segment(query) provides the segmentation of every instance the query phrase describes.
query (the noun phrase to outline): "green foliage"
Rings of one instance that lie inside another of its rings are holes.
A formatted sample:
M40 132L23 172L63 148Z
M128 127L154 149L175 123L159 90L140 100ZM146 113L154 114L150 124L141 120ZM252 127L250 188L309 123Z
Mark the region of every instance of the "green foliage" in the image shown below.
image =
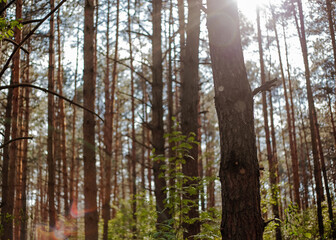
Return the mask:
M165 231L156 234L162 237L164 235L164 239L183 239L183 233L185 230L183 227L183 223L192 223L196 221L201 221L201 233L195 238L200 239L220 239L220 233L219 228L220 224L220 214L218 210L212 209L200 213L200 217L191 219L188 217L188 213L192 207L197 206L196 202L183 198L184 194L193 195L199 195L201 188L211 181L214 181L214 177L199 179L201 178L187 176L182 173L182 166L185 162L187 158L192 158L189 154L191 149L199 144L196 140L196 134L191 133L187 136L182 134L182 132L178 130L179 125L173 117L174 124L173 131L164 135L169 143L173 154L168 160L168 164L163 166L166 174L163 176L169 184L166 190L168 196L165 205L169 210L172 216L172 219L168 220ZM153 160L164 160L164 156L156 156L153 150Z
M15 28L22 29L22 25L23 26L20 22L20 19L12 20L14 19L8 19L0 16L0 41L4 39L5 38L13 37L14 35L14 30ZM5 3L8 1L6 0L0 0L0 3L4 2Z
M285 217L283 225L283 231L285 239L313 239L317 238L318 234L318 226L316 216L316 209L310 209L300 212L298 209L297 205L289 205L287 209L285 209Z
M137 228L137 239L155 239L154 235L155 233L156 214L154 201L146 197L144 193L142 193L136 196L137 206L137 214L136 212L137 220L136 224ZM120 209L117 209L117 213L115 218L109 221L109 239L111 240L132 239L132 224L134 224L132 216L132 200L120 202L122 203ZM102 221L101 226L102 228Z

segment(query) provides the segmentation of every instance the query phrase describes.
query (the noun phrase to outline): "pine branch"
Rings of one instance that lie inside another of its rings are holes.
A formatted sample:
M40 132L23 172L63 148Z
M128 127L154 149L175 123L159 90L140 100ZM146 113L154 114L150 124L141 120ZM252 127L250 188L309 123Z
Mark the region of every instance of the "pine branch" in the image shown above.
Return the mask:
M1 145L0 144L0 149L4 148L6 146L15 141L27 139L31 139L30 140L34 138L32 137L21 137L13 139L12 139L8 141Z
M40 90L47 93L54 95L74 105L87 111L96 116L103 122L104 122L103 118L98 114L91 110L69 99L53 91L37 86L31 84L23 83L19 83L21 84L17 84L2 86L0 86L0 91L5 89L21 87L29 87Z

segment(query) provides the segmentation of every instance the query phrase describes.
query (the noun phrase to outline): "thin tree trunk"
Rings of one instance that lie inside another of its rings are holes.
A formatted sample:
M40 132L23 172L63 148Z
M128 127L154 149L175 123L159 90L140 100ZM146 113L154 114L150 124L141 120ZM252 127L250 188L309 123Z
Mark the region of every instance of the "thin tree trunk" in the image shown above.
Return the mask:
M27 167L28 159L28 141L26 138L23 143L23 151L22 170L23 168L22 177L22 188L21 199L22 215L23 217L21 221L20 234L20 239L23 240L27 239L27 227L28 223L27 212L27 179L28 171ZM30 92L30 88L25 88L25 93L24 98L25 102L24 121L24 137L28 137L29 131L30 109L29 100ZM26 60L27 64L27 68L25 72L26 76L26 83L30 83L30 57L28 54ZM30 40L28 40L28 48L30 51L31 47Z
M103 207L103 239L106 240L108 239L108 222L110 218L110 210L111 188L111 177L112 155L112 128L111 130L112 122L111 103L113 101L110 96L110 43L109 39L110 25L110 0L107 3L108 12L107 10L107 14L106 43L106 66L104 82L105 107L104 137L105 153L105 164L101 164L104 168L105 172L104 179L100 179L104 185L104 195L102 207Z
M302 128L301 130L299 129L300 142L301 156L302 170L303 180L304 194L303 203L304 203L302 207L304 211L305 210L308 209L309 203L309 196L308 198L309 193L308 186L308 182L306 164L306 158L308 158L308 152L306 152L303 150L304 146L302 134Z
M118 207L119 203L118 195L119 193L118 177L119 165L119 147L123 145L120 142L119 121L119 109L120 101L121 100L117 99L116 104L116 123L115 142L115 146L114 151L115 161L114 178L113 201L115 207ZM112 214L113 219L116 215L116 210L117 209L113 208L112 213Z
M132 211L133 223L132 225L133 239L136 239L137 235L137 221L136 210L137 212L136 205L136 196L137 192L136 183L136 163L137 159L136 152L135 126L135 104L134 97L132 97L131 100L132 123L131 131L132 145L131 163L132 185ZM128 8L127 12L128 16L128 38L129 44L130 62L131 74L130 72L131 78L131 96L134 96L134 91L135 85L134 81L133 51L132 41L131 34L131 13L130 15L131 4L130 0L128 0Z
M333 51L334 61L334 71L336 71L336 46L335 35L335 31L334 27L335 27L332 14L333 7L332 4L332 0L326 0L326 9L328 16L329 29L331 38ZM336 238L335 235L334 238Z
M291 176L289 166L287 153L285 141L285 137L284 130L282 130L281 133L283 149L285 157L285 161L286 169L288 180L289 189L290 201L293 202L293 198L292 185ZM280 125L283 126L283 123L281 111L280 98L279 99L278 103L279 105Z
M250 87L247 78L239 32L239 25L237 3L231 0L208 0L208 24L210 51L214 79L215 93L215 104L219 122L221 154L221 160L219 176L221 181L222 199L222 218L221 229L222 239L262 239L264 224L261 217L260 200L259 169L255 139L253 116L253 99Z
M66 146L66 129L65 108L64 101L63 99L59 99L60 113L60 134L61 142L60 140L61 152L62 172L64 204L64 214L67 215L69 211L68 184L68 176ZM62 66L63 68L61 61L62 57L61 32L60 26L61 22L60 17L60 11L58 11L57 18L57 34L58 34L57 38L58 50L58 67L57 78L59 89L60 96L61 95L63 95L63 87Z
M9 156L9 145L5 145L3 151L2 176L2 200L3 206L1 210L1 222L4 227L8 226L8 220L6 217L9 210L8 209L8 200L9 188L8 184L9 184L8 178L10 157ZM7 143L10 139L11 127L12 105L13 89L11 88L8 90L7 99L5 117L5 122L4 126L5 130L3 141ZM11 82L9 83L13 84L13 72L11 76ZM2 237L3 240L8 240L4 238L6 237Z
M84 142L83 147L84 169L84 185L85 209L88 211L85 215L85 239L96 240L98 239L98 225L97 202L96 164L95 147L95 121L94 116L90 113L84 110L83 133ZM84 15L85 17L84 24L84 89L83 97L84 99L84 106L94 112L95 90L95 81L94 59L95 59L94 42L95 35L94 32L94 11L95 5L94 0L86 0L85 2Z
M47 157L48 169L48 198L49 222L49 226L50 230L54 228L56 221L55 198L54 199L55 189L55 170L54 147L54 129L55 125L54 120L54 96L48 93L48 133L47 146L48 153ZM54 30L55 32L54 25L54 15L52 15L50 19L49 42L49 59L48 82L48 90L54 91L54 79L55 61L54 38L55 40ZM54 0L50 0L51 9L54 9Z
M302 115L302 111L300 111L301 122L302 126L303 136L305 145L305 149L307 153L308 159L307 157L309 172L309 177L312 189L314 190L312 191L313 197L313 204L317 203L316 202L316 200L315 193L316 191L314 187L313 181L313 172L309 155L308 153L310 152L309 149L307 139L306 130L305 132L306 126L305 128L304 120Z
M111 109L111 116L112 120L111 125L111 130L113 134L114 124L114 118L115 99L115 95L118 76L117 71L118 50L119 44L119 28L120 6L120 0L117 0L116 4L116 29L114 55L115 60L113 63L112 75L111 104L112 104ZM117 102L116 121L116 130L115 137L116 135L115 143L115 147L114 154L115 158L114 187L114 205L116 206L118 205L117 201L118 185L118 180L117 176L118 172L118 147L119 141L118 137L119 123L119 107ZM114 207L112 211L112 216L114 217L116 213Z
M332 110L331 99L328 85L327 87L327 91L329 91L325 94L327 94L328 102L328 107L330 115L330 119L332 127L332 129L334 140L335 144L334 142L335 149L336 147L336 128L335 126L334 115Z
M279 219L279 214L278 193L276 181L277 172L276 169L276 164L274 161L273 152L271 146L270 138L271 138L269 130L268 115L267 104L266 93L264 90L262 93L262 101L264 121L264 128L266 141L267 153L267 157L269 165L269 172L270 176L269 177L271 190L272 202L272 209L275 219ZM257 6L257 17L258 35L259 55L260 59L261 79L261 84L266 84L266 79L264 63L263 56L262 38L260 24L260 10ZM282 238L281 234L280 223L276 228L276 239L281 240ZM277 220L278 224L280 222Z
M281 189L279 183L280 182L279 179L280 178L279 173L278 160L277 151L277 147L275 131L274 120L274 115L273 104L272 93L270 90L269 94L270 112L271 130L272 144L273 162L275 170L276 176L276 184L278 191L277 197L276 201L277 201L279 205L278 212L278 216L279 218L279 214L282 220L283 218L283 208L281 200Z
M336 231L333 214L333 209L332 202L329 185L325 162L324 157L323 149L319 130L317 118L316 114L314 115L315 121L315 126L317 141L319 152L321 163L322 170L324 183L326 192L328 208L329 220L330 220L332 236L335 240L336 238Z
M77 204L75 193L75 175L76 157L77 159L76 150L76 119L77 115L76 106L73 106L72 127L72 143L71 141L72 154L70 172L70 199L71 207L73 204ZM77 101L77 83L78 71L79 51L79 28L77 34L76 55L76 64L74 80L74 96L73 98L76 103Z
M314 171L316 187L317 197L317 210L319 230L320 237L323 238L324 234L324 229L322 211L322 205L321 205L323 193L322 190L322 185L320 164L319 159L318 152L317 139L317 135L316 130L317 124L315 116L316 114L313 97L311 86L310 76L310 72L308 58L308 54L306 38L305 32L304 19L301 0L296 0L297 4L298 4L299 12L300 26L299 26L296 15L295 8L293 8L294 14L296 20L296 24L301 46L305 69L305 73L307 93L309 110L310 130L311 134L311 138L314 163Z
M281 54L280 46L277 29L276 24L276 22L273 9L272 10L272 15L273 19L272 21L275 34L276 38L277 48L280 67L283 86L286 106L287 120L289 136L291 155L292 160L293 180L294 186L293 184L294 190L294 200L298 207L301 208L300 201L300 191L299 193L300 183L298 165L298 160L296 146L296 137L293 132L293 122L291 116L290 108L286 83L282 61Z
M172 57L173 27L173 4L172 0L170 0L169 5L170 9L169 10L169 29L168 52L168 74L167 89L168 107L167 132L168 134L172 133L174 123L172 118L174 113L173 90L173 66L172 61L173 61ZM175 209L175 204L173 199L176 194L175 188L174 188L176 181L176 162L173 158L174 150L173 152L174 143L168 139L169 143L168 153L169 165L169 173L170 171L169 178L169 198L171 202L171 209L172 215L174 215Z
M5 215L9 214L13 216L14 203L15 197L16 177L18 149L19 142L15 141L10 144L9 149L9 164L8 195L5 213ZM12 99L11 134L11 139L14 139L18 137L18 130L19 98L19 89L14 89ZM13 58L13 84L19 83L20 79L20 51L18 51ZM8 219L3 226L6 231L4 232L3 239L13 239L13 219ZM16 18L18 19L22 17L22 0L18 0L16 3ZM14 33L15 41L20 43L21 39L21 30L15 29Z

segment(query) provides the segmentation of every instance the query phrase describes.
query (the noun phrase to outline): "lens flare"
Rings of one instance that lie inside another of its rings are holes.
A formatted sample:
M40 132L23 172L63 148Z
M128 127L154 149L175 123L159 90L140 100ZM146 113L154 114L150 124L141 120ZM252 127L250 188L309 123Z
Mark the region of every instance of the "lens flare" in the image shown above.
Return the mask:
M90 210L84 210L78 209L78 205L76 201L74 201L71 206L69 214L69 216L58 216L55 226L50 232L49 230L49 226L45 224L40 224L36 226L36 239L41 240L65 240L72 236L73 236L77 235L77 231L78 231L76 224L76 219L82 217L86 214L84 213L90 212Z

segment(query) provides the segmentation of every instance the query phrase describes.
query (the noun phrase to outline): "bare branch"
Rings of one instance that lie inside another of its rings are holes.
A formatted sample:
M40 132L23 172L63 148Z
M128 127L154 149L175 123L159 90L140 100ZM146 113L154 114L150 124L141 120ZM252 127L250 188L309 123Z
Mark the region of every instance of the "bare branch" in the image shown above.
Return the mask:
M58 97L74 105L87 111L96 116L103 122L104 122L103 118L98 115L98 114L91 110L69 99L57 93L47 89L37 86L30 84L24 83L20 83L22 84L16 84L4 86L0 86L0 91L5 89L21 87L29 87L40 90L44 92L49 93Z
M13 0L5 6L0 12L0 16L1 15L16 1L14 0Z
M3 68L0 73L0 80L8 67L11 61L15 54L21 47L34 33L42 24L45 21L55 12L68 0L62 0L59 4L44 17L25 37L15 48L10 56L7 60Z
M131 68L132 67L119 60L112 58L110 58L111 60L117 62L117 63L126 67L134 71L134 73L147 82L147 83L152 84L149 79L148 80L145 76L138 72L136 70Z
M32 20L26 20L20 21L21 24L26 25L32 23L34 23L42 21L42 19L34 19Z
M143 99L136 98L138 97L133 96L130 94L120 91L118 91L118 93L129 97L134 99L138 101L143 104L144 104L148 107L151 107L151 105L150 105L142 100Z
M17 45L19 44L14 41L8 38L4 38L3 40L11 43L16 46L19 46ZM22 46L20 47L22 51L23 50L26 54L29 54L29 51L24 48Z
M4 148L6 146L15 141L27 139L31 139L30 140L34 138L32 137L21 137L13 139L12 139L8 141L1 145L0 144L0 149Z
M277 86L278 84L278 80L276 77L275 79L268 81L259 87L258 87L252 91L253 96L254 96L260 92L267 91L268 91L273 87Z

